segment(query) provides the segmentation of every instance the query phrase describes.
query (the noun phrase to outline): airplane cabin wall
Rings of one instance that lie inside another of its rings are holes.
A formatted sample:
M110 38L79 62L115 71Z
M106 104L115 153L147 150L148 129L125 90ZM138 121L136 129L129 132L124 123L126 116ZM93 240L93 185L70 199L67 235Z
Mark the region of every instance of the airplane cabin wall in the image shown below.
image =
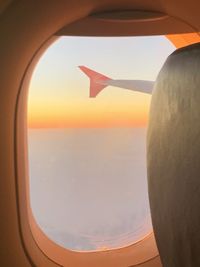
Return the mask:
M190 0L190 6L188 6L188 1L176 1L171 0L167 1L125 1L107 0L97 1L98 0L76 1L22 0L20 1L10 1L10 5L3 5L0 16L0 34L1 38L0 47L0 60L1 64L0 77L0 175L0 242L0 262L1 266L10 267L48 266L53 267L59 265L47 258L36 244L33 236L28 225L27 206L27 195L23 191L27 188L18 188L19 180L24 178L19 175L21 166L17 164L17 157L23 157L23 150L17 151L18 146L17 143L19 138L23 139L23 135L17 136L17 119L19 115L23 116L22 109L19 111L19 104L25 104L26 98L19 98L22 85L28 88L29 76L31 71L29 68L34 59L34 57L40 49L49 39L53 34L57 32L67 24L84 17L93 11L110 9L115 8L122 9L139 9L156 10L170 14L174 16L183 18L198 31L200 30L200 21L197 16L191 16L192 13L197 14L199 9L195 7L199 2L194 0L194 10ZM156 259L140 265L142 267L148 267L152 266L157 267L161 266L158 256ZM25 140L21 140L21 145L24 141Z

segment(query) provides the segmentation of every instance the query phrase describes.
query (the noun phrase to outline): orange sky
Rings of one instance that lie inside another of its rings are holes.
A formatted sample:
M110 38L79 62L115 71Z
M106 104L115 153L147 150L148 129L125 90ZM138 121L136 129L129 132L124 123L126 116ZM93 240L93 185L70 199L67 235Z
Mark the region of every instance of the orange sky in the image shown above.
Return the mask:
M78 66L83 65L114 79L127 79L155 80L158 73L167 56L174 50L174 47L166 37L160 36L154 37L93 38L85 37L62 37L49 48L41 58L33 74L29 90L28 113L28 128L35 128L83 127L145 127L147 123L151 96L146 94L109 86L104 89L96 98L89 98L89 79L80 70Z
M145 94L132 92L125 90L121 92L122 89L108 87L106 91L102 92L97 98L88 98L72 100L68 102L64 99L53 100L48 102L41 99L39 100L30 100L28 122L29 128L46 128L79 127L142 127L146 126L147 122L151 96ZM109 95L113 93L115 96L113 100Z

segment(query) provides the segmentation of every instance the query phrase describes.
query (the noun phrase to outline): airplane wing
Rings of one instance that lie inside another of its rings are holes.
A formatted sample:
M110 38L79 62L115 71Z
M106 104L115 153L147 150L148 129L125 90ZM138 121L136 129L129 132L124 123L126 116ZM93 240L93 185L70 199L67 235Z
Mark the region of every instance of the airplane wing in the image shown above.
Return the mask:
M97 94L107 86L109 86L104 82L111 80L110 78L92 70L84 66L79 66L80 69L89 77L90 81L90 97L96 97Z
M106 87L110 85L111 86L119 87L121 88L144 93L151 94L153 89L154 83L153 81L139 80L118 80L112 79L106 76L92 70L84 66L79 66L80 69L89 77L90 81L90 97L95 97Z
M153 81L141 80L112 80L107 82L107 85L109 85L122 88L124 89L133 90L131 91L136 91L144 93L151 94L153 89L154 83Z

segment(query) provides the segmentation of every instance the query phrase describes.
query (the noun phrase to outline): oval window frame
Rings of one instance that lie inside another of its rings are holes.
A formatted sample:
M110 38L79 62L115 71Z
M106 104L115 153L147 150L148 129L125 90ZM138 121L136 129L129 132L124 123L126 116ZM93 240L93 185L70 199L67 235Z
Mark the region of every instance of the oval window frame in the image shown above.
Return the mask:
M16 163L16 174L18 182L17 186L19 192L20 222L25 251L29 254L34 255L33 260L34 262L35 253L39 248L39 250L45 258L43 260L47 265L45 266L55 266L58 264L62 266L66 266L70 264L74 267L91 266L97 267L126 266L131 266L142 265L155 259L155 266L161 266L160 263L157 247L153 233L144 239L132 245L122 248L113 250L93 252L78 252L70 251L59 246L50 240L48 238L41 230L35 221L30 207L29 196L28 160L27 159L27 128L26 121L27 99L28 89L33 70L39 59L46 50L58 37L53 36L44 45L40 47L33 57L24 75L24 77L18 96L16 111L16 119L15 123L16 135L16 149L15 153ZM174 35L167 37L178 47L180 47L200 40L199 35L191 33L189 39L187 34L182 35L178 35L174 39ZM35 246L35 252L31 246Z

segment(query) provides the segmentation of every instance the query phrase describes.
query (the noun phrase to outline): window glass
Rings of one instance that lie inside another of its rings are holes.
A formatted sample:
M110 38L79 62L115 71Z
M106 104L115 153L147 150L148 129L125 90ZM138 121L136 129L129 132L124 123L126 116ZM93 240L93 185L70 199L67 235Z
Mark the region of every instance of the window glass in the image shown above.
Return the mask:
M152 232L147 186L145 138L152 87L157 75L167 57L176 48L163 36L148 37L63 37L59 39L44 53L36 67L31 80L28 102L28 140L29 162L30 193L31 207L36 221L46 235L56 243L68 249L78 251L89 251L113 249L130 245L144 238Z

